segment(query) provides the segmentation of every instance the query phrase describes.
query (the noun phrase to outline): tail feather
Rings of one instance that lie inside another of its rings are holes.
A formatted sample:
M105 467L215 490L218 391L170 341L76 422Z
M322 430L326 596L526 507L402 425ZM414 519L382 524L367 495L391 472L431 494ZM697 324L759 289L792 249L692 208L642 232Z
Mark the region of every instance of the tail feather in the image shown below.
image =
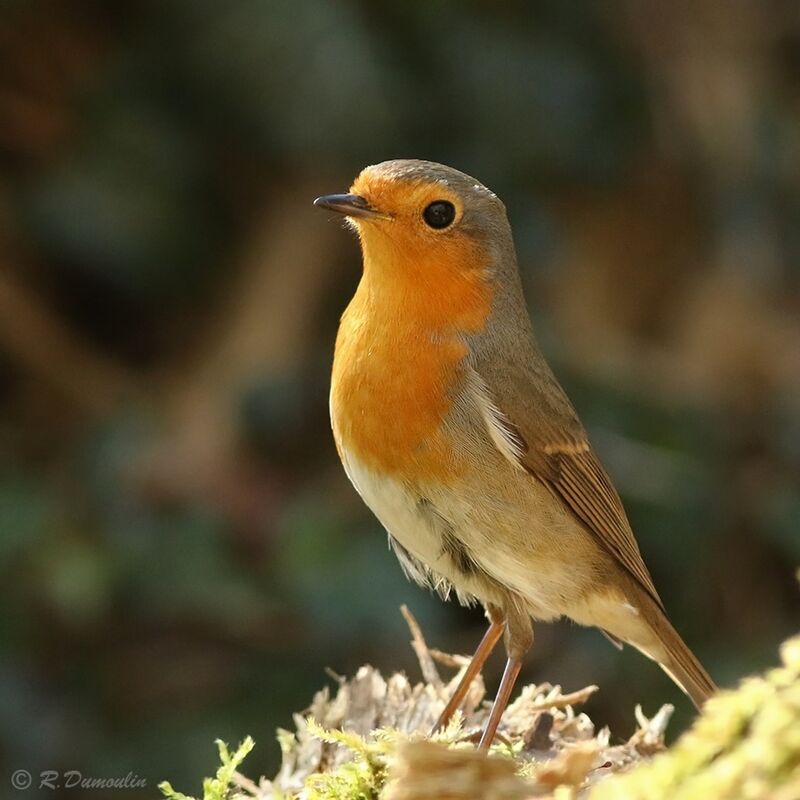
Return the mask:
M633 642L643 652L658 663L676 684L687 694L694 704L699 709L709 697L717 691L717 687L698 659L686 644L668 619L663 609L644 593L638 592L639 607L651 633L659 643L655 648L651 639L650 647L643 647Z
M622 642L631 645L660 666L699 709L709 697L717 691L717 687L705 669L669 621L661 605L640 585L632 579L627 585L623 584L623 603L618 594L598 594L582 607L572 608L570 617L581 624L597 626L617 647Z
M659 662L661 667L690 698L698 710L709 697L717 691L717 687L698 659L685 643L666 617L662 612L659 624L653 626L655 631L662 643L667 656L666 660Z

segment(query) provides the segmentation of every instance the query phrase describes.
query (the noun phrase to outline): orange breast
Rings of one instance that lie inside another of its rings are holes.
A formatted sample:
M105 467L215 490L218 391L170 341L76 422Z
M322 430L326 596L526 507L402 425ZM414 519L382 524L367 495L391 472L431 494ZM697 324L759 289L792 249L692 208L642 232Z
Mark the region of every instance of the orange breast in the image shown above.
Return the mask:
M437 292L431 284L440 265L429 265L424 286L401 279L387 282L368 269L341 322L336 346L331 389L331 409L334 433L340 454L343 448L374 470L411 481L454 480L465 468L441 426L449 412L460 381L463 360L469 351L462 335L482 329L488 316L491 296L488 288L477 275L441 276L446 282Z

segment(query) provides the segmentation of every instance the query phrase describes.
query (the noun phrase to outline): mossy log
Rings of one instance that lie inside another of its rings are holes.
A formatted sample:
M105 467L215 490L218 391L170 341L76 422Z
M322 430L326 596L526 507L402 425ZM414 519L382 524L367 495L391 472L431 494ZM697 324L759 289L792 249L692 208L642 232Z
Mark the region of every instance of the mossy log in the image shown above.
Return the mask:
M575 710L597 687L564 694L560 687L548 684L525 686L504 715L500 733L488 757L475 749L474 743L488 712L481 679L474 681L463 711L445 730L432 737L428 733L468 660L429 650L413 618L405 611L425 681L413 684L399 672L386 679L370 666L362 667L352 679L340 678L335 695L326 688L316 694L308 710L295 716L296 731L277 733L284 760L276 778L255 782L243 776L238 767L253 744L249 737L233 755L219 742L222 764L215 778L205 780L203 800L260 800L271 798L314 800L521 800L528 798L609 800L800 800L800 636L788 640L781 649L782 666L743 681L738 688L711 698L692 727L667 751L662 737L673 708L665 705L650 719L636 707L637 731L626 743L612 745L609 729L597 730L588 716ZM449 682L442 681L437 664L458 670ZM177 800L190 799L162 783L164 795Z

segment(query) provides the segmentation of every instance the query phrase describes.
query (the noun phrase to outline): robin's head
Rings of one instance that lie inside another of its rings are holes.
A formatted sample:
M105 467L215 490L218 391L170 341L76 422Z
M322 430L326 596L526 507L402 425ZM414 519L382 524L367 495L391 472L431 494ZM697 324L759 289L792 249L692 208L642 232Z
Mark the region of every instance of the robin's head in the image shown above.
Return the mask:
M365 271L374 272L386 278L414 279L430 286L434 278L439 283L466 273L483 273L485 278L503 271L502 264L515 263L505 208L496 195L470 176L439 163L417 160L392 160L365 168L352 185L349 193L324 196L315 200L315 205L345 215L360 237L364 254Z

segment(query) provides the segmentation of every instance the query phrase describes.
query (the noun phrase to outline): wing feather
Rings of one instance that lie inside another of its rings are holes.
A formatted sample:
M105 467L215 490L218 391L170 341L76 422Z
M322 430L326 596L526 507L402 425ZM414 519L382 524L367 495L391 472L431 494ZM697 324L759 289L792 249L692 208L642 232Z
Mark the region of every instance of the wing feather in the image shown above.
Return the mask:
M514 418L505 410L482 376L471 366L468 382L473 391L492 440L507 459L543 483L596 539L641 585L662 609L662 603L642 558L619 496L591 446L571 407L567 405L569 415L562 430L548 418L527 419L524 411ZM532 381L528 393L525 385L514 385L512 394L518 397L528 394L528 401L523 408L536 399L535 385ZM560 399L559 410L564 413L566 398Z

